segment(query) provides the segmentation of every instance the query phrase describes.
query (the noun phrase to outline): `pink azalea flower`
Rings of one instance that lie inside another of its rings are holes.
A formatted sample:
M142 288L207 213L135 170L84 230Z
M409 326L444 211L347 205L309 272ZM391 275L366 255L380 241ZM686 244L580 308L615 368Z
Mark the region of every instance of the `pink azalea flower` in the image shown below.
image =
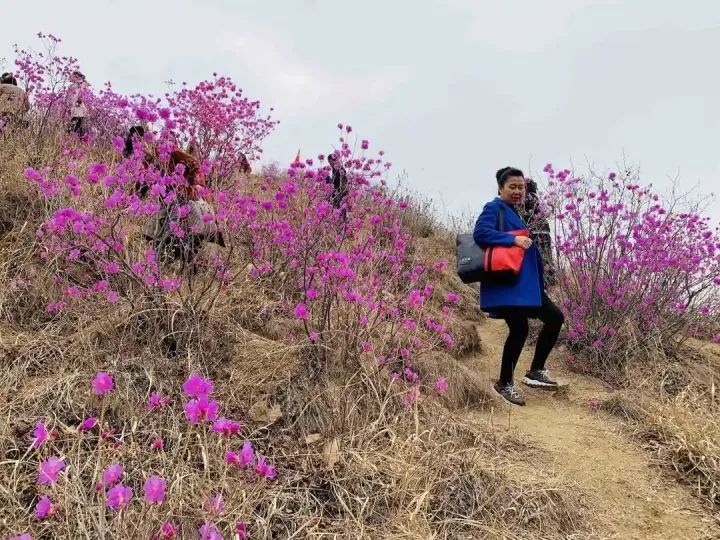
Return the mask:
M35 510L35 519L40 520L54 513L54 507L51 501L48 496L43 496L36 505Z
M416 402L417 402L420 396L420 392L419 387L415 386L404 396L403 402L406 406L410 406Z
M40 485L54 485L58 474L65 466L64 461L59 459L55 456L50 456L48 459L40 463L39 468L39 475L37 483Z
M223 540L220 532L215 525L207 521L203 526L200 527L199 532L200 536L200 540Z
M97 422L97 421L93 416L86 418L79 426L78 430L82 432L84 431L88 431L92 429L96 426Z
M178 533L178 531L176 527L173 523L169 522L164 522L161 528L161 533L160 531L161 538L168 539L175 538Z
M316 343L318 338L318 332L316 331L312 331L309 336L309 338L312 343Z
M226 464L231 465L238 465L240 462L240 457L236 452L232 451L228 451L225 455L225 460Z
M214 387L211 381L204 379L199 374L192 374L186 381L183 386L183 390L189 397L197 398L208 395L214 391Z
M255 459L254 454L254 450L252 444L247 440L243 445L241 450L239 466L244 467L250 465L254 465Z
M310 314L305 304L301 303L295 307L294 311L294 315L297 319L302 320L306 320L309 318Z
M218 412L219 406L216 401L209 401L206 395L201 395L198 399L194 399L188 402L184 406L185 413L187 419L191 424L195 425L203 421L208 421L212 422L216 420Z
M104 372L99 372L96 376L91 383L92 388L95 394L99 395L103 395L113 390L114 385L113 380L111 376Z
M268 464L263 456L259 456L257 465L255 470L258 475L264 477L268 479L274 479L277 475L275 468Z
M108 490L106 505L110 508L119 511L126 507L133 497L133 490L130 488L119 484Z
M239 540L245 540L249 539L249 534L247 528L247 524L244 522L238 522L235 528L236 534Z
M161 504L165 499L166 481L158 476L154 475L146 480L144 484L144 499L147 504Z
M457 292L449 292L446 297L446 301L449 303L457 303L459 299L459 296Z
M111 486L119 481L123 474L123 469L121 465L116 463L108 466L103 470L102 477L102 484L105 486Z
M162 438L158 437L158 438L154 439L151 444L151 449L154 450L163 450L164 448L164 441Z
M30 534L26 533L25 533L18 536L10 537L9 540L33 540Z
M165 407L169 402L169 398L165 397L161 397L158 392L153 392L148 399L147 408L150 411L160 408L161 409Z
M241 426L238 422L222 417L216 420L212 427L213 432L221 433L223 436L228 437L237 434Z
M445 378L441 377L435 382L434 388L435 392L441 395L445 393L448 389L448 384Z
M203 506L205 510L211 512L215 514L219 514L226 507L221 494L215 494L206 499Z
M49 434L43 421L38 421L34 430L33 433L34 438L31 447L34 448L39 448L49 439Z

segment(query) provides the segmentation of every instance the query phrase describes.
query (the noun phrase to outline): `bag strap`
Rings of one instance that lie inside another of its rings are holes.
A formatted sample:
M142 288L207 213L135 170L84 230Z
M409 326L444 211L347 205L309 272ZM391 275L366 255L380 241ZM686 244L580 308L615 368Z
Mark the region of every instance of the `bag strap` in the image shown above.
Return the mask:
M498 228L499 232L504 232L504 225L505 209L503 205L500 205L499 209L498 220Z

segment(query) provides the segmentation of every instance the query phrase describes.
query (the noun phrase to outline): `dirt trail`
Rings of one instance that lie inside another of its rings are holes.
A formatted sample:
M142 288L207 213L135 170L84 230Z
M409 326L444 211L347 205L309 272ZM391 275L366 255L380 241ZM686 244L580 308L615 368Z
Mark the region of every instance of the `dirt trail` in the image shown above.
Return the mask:
M525 475L551 472L576 484L587 496L587 502L596 515L595 526L599 538L638 539L691 539L720 538L720 532L687 489L678 485L649 463L648 455L621 433L618 421L602 412L592 411L589 401L606 398L612 392L595 379L576 374L564 369L561 361L551 358L547 366L567 387L556 394L522 387L528 404L524 407L509 407L502 403L481 414L483 418L492 422L496 429L519 431L539 449L533 468L521 464L513 474ZM502 346L507 332L502 321L487 321L480 328L485 348L484 354L470 361L472 367L486 374L490 382L496 380ZM529 364L530 349L526 349L516 371L516 377L521 378Z

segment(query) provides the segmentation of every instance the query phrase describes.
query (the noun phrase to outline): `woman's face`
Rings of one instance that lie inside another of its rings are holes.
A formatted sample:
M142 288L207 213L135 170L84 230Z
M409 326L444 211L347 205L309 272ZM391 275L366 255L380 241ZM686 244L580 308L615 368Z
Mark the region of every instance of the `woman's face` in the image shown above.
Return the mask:
M523 203L525 198L525 179L521 176L509 176L499 191L499 196L506 202L513 205L519 205Z

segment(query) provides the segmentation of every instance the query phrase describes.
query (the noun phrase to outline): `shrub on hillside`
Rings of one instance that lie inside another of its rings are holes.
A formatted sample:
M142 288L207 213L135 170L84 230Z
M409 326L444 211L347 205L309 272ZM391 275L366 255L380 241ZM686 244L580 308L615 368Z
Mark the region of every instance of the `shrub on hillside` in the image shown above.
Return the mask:
M720 314L720 237L708 219L695 212L681 209L679 200L663 200L649 188L640 186L637 176L629 172L619 175L576 177L567 170L557 172L549 165L544 169L548 176L548 190L544 201L546 210L553 215L556 235L556 249L561 276L557 290L567 317L567 339L573 351L582 351L581 362L583 367L611 377L629 361L657 352L673 356L686 338L707 329Z

